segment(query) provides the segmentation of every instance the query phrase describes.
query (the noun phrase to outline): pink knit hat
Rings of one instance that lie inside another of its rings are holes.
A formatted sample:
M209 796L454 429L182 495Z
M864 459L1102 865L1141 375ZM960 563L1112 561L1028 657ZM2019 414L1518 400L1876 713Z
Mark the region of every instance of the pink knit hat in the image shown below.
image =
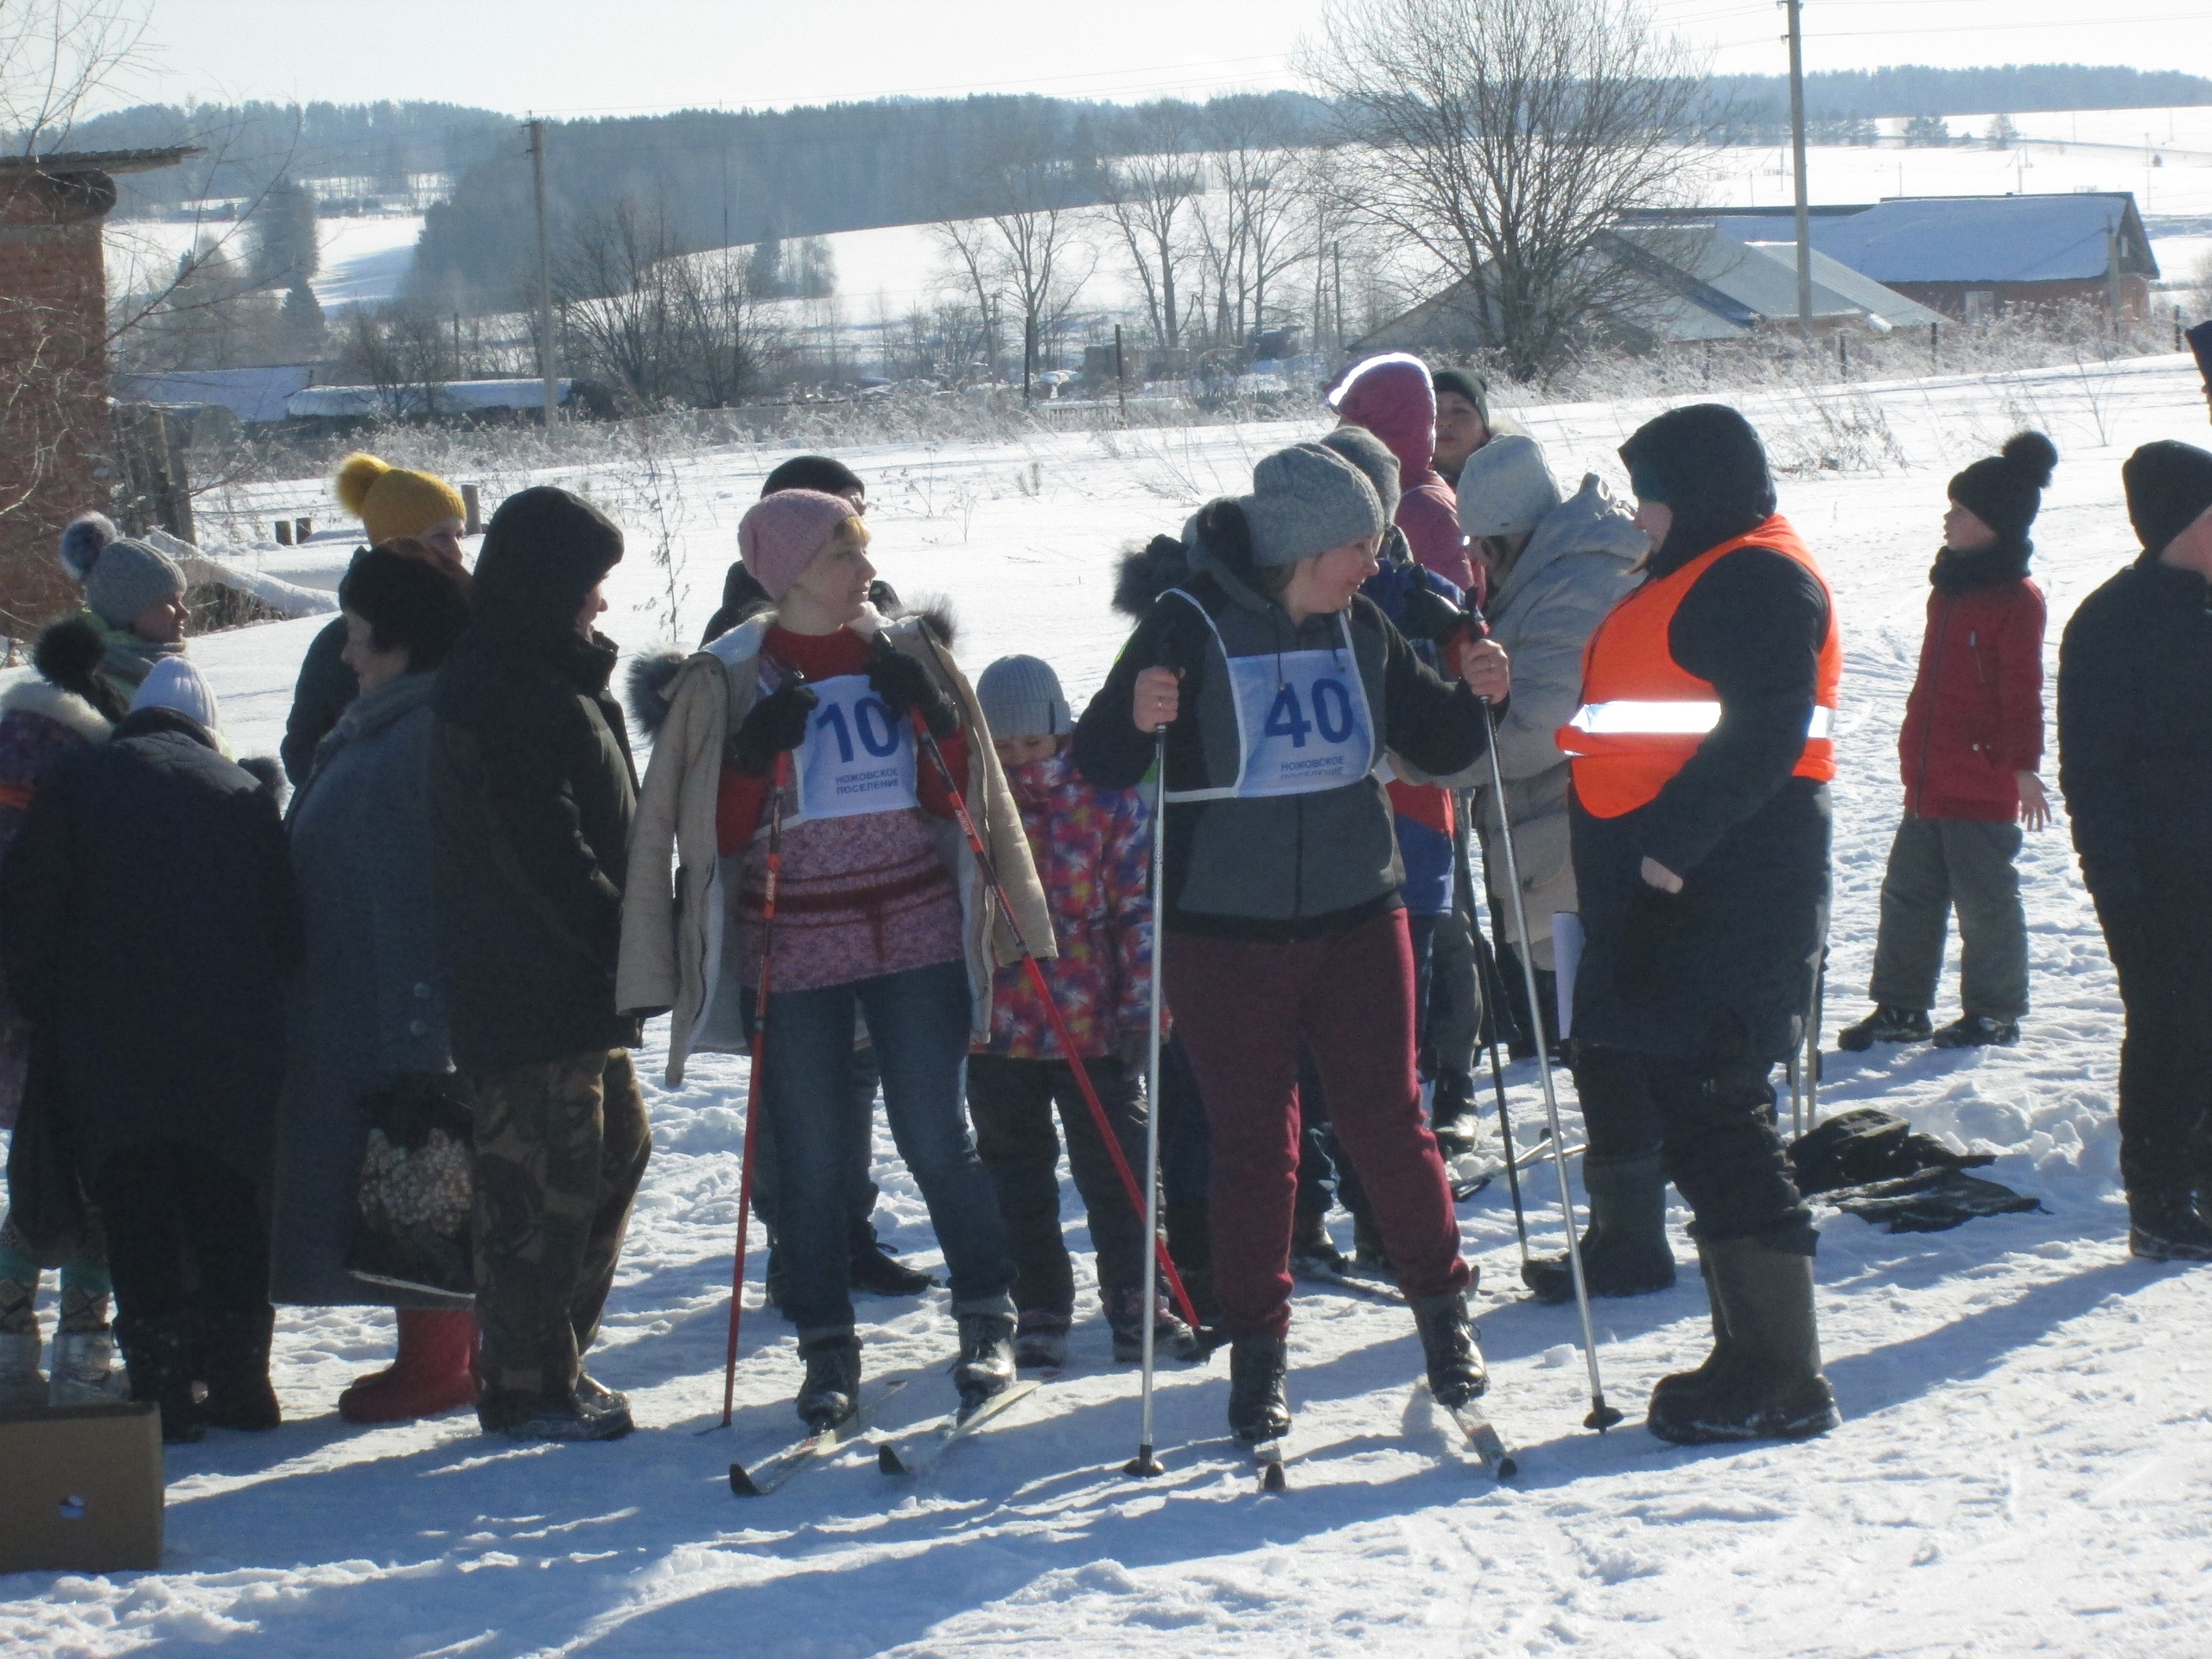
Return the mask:
M780 603L805 567L847 520L857 516L854 505L846 499L816 490L785 490L761 499L745 513L738 530L739 550L743 564L774 601Z

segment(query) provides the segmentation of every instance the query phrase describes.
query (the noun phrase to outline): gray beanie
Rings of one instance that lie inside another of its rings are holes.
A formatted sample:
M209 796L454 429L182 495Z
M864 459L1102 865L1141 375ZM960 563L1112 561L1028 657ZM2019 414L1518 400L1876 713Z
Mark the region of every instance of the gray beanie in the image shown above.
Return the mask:
M1056 673L1048 664L1033 656L1017 655L998 658L988 666L976 682L975 690L982 713L993 739L1065 735L1073 731L1075 721Z
M1464 465L1457 484L1459 522L1462 531L1470 537L1509 536L1530 532L1559 503L1560 494L1540 447L1533 438L1519 435L1500 435L1471 455Z
M176 563L156 548L139 540L120 537L100 549L84 577L86 605L112 629L124 629L149 607L186 591L186 579Z
M1344 423L1319 440L1319 443L1352 463L1367 477L1376 492L1386 519L1395 519L1401 493L1401 466L1396 457L1378 437L1364 427Z
M1379 537L1389 525L1374 487L1358 468L1331 449L1308 442L1262 458L1255 469L1253 492L1236 499L1250 531L1254 562L1260 566L1286 566L1365 537Z

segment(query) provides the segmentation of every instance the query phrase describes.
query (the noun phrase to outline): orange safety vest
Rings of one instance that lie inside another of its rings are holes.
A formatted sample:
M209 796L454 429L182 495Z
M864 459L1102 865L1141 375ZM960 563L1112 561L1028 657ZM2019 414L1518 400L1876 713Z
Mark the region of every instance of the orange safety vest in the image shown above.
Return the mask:
M1717 726L1723 710L1714 685L1681 668L1673 658L1669 644L1670 624L1687 594L1716 562L1737 549L1755 544L1790 556L1813 575L1828 600L1828 622L1819 655L1815 702L1805 745L1792 775L1827 781L1834 776L1833 728L1844 659L1833 596L1813 555L1791 525L1777 513L1746 534L1723 543L1663 578L1648 582L1618 601L1591 638L1583 654L1583 703L1572 721L1555 732L1555 742L1571 760L1574 788L1586 810L1602 818L1616 818L1651 803Z

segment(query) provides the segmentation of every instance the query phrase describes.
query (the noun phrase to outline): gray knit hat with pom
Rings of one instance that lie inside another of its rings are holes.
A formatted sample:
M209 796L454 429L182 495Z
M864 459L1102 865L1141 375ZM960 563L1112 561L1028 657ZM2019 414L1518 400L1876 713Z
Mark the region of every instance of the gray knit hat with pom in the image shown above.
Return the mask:
M1357 466L1322 446L1307 442L1265 457L1255 468L1253 492L1236 499L1249 528L1255 563L1263 566L1287 566L1368 537L1379 537L1389 525L1375 488Z
M104 516L90 512L70 523L60 537L60 554L62 563L84 588L86 607L112 629L124 629L150 606L186 591L186 578L173 559L144 542L118 537L114 524Z

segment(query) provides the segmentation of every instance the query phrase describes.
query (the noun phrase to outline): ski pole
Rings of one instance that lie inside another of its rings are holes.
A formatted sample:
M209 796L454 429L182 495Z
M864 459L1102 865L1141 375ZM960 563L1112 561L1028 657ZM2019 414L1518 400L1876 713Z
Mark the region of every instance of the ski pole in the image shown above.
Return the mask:
M1524 1208L1518 1175L1518 1160L1498 1053L1497 1021L1493 1018L1487 1047L1489 1064L1497 1107L1504 1157L1522 1268L1529 1266L1529 1253ZM1503 986L1497 959L1472 912L1471 893L1470 928L1478 970L1487 999L1491 999L1493 1007L1503 998Z
M732 1421L735 1370L739 1347L750 1205L753 1182L756 1132L760 1106L766 1046L766 1028L772 978L774 925L780 869L780 830L785 792L790 781L791 754L788 749L777 753L768 800L769 826L764 881L762 920L763 948L760 982L756 991L742 1149L739 1207L726 1357L724 1402L721 1427L729 1427Z
M1818 1093L1821 1078L1821 1029L1824 1016L1824 996L1827 949L1824 942L1816 966L1809 1016L1807 1023L1803 1065L1806 1108L1806 1131L1818 1128Z
M1145 1224L1147 1236L1158 1237L1159 1123L1161 1074L1166 732L1165 723L1154 734L1154 795L1151 829L1150 911L1153 932L1148 1025ZM1155 1455L1154 1394L1155 1363L1155 1324L1149 1315L1156 1294L1157 1256L1147 1255L1141 1299L1147 1315L1142 1335L1140 1445L1137 1456L1124 1466L1124 1472L1136 1478L1154 1478L1165 1472Z
M1493 727L1486 734L1485 752L1500 819L1499 843L1503 852L1516 931L1523 945L1519 953L1532 1020L1537 1027L1535 1050L1550 1137L1555 1149L1565 1147L1547 1042L1543 1041L1540 996L1513 843ZM1592 1409L1583 1426L1602 1432L1623 1420L1623 1413L1605 1402L1586 1280L1565 1155L1554 1156L1567 1235L1567 1250L1575 1290L1591 1390ZM1490 698L1479 698L1487 721L1492 711Z
M1009 898L937 740L918 710L910 710L908 715L923 747L945 785L948 796L969 849L1006 923L1104 1145L1134 1210L1156 1216L1156 1205L1139 1194L1136 1179L1090 1078L1049 983L1017 920ZM1198 1323L1194 1306L1162 1240L1154 1234L1154 1255L1165 1274L1182 1318L1194 1328ZM1149 1303L1144 1311L1148 1331L1153 1319Z

